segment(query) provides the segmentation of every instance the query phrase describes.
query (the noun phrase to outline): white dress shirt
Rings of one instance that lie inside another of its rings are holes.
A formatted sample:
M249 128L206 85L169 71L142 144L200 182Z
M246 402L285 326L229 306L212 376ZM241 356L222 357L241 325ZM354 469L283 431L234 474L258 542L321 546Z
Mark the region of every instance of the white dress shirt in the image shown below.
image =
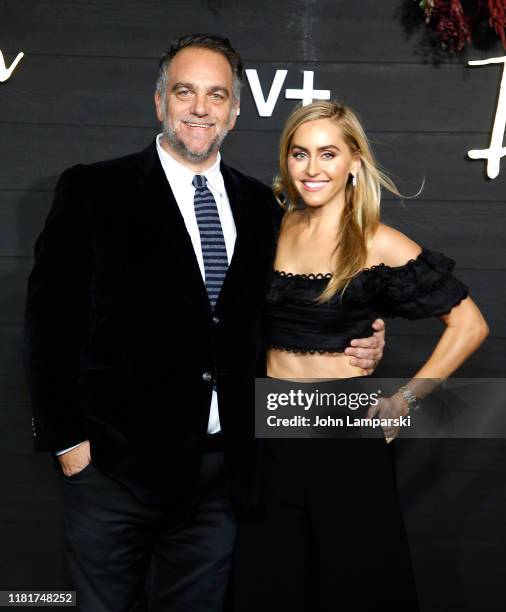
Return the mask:
M160 143L162 134L158 134L156 141L156 146L161 164L185 223L186 229L190 237L202 277L205 281L205 272L199 231L194 206L194 198L195 188L192 183L195 173L169 155L162 147ZM236 228L220 167L221 157L219 153L216 162L207 170L203 173L206 178L208 187L212 193L215 200L223 232L228 261L230 265L235 245L236 235ZM217 392L213 388L208 425L208 434L219 432L221 428L219 418ZM78 444L56 453L58 456L80 445Z
M160 144L162 133L156 137L156 145L161 164L171 188L185 223L186 229L190 237L199 266L202 277L205 281L205 272L199 231L194 206L195 187L191 184L196 173L174 159ZM216 162L207 170L203 173L207 181L207 185L215 199L222 228L229 266L231 261L235 245L236 235L236 227L220 168L221 158L219 152ZM221 430L219 418L217 394L213 388L208 425L208 433L217 433Z

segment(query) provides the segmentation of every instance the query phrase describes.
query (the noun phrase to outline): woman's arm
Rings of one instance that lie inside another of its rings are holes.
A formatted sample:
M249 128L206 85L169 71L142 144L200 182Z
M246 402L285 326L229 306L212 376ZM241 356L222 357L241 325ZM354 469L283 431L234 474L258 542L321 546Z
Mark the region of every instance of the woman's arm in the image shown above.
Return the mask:
M455 372L476 349L482 344L489 332L489 328L481 312L471 298L467 297L452 309L448 314L442 315L438 318L447 326L430 357L416 374L415 378L445 379Z
M396 418L401 415L406 417L410 408L408 398L411 393L417 400L421 400L428 395L445 379L452 375L481 344L489 334L489 328L479 309L471 298L467 297L448 313L439 317L446 326L445 330L430 357L411 380L392 396L383 400L376 406L369 409L367 416L371 418L378 415L382 418ZM387 443L391 442L400 431L399 427L384 428Z
M482 343L488 335L489 328L481 312L471 298L467 297L448 313L439 317L446 326L445 330L430 357L415 375L405 386L420 401L435 389L440 382L453 374ZM402 414L407 414L409 410L409 404L402 392L397 392L392 398L400 409Z
M453 374L482 343L488 335L489 328L481 312L471 298L467 297L448 313L438 318L447 326L430 357L405 387L420 400L430 393L440 382ZM409 407L403 395L398 392L393 396L402 406L407 414Z
M414 396L418 399L422 399L434 390L439 383L453 374L482 343L489 333L489 328L479 309L470 297L465 297L446 314L437 316L446 327L432 354L415 375L404 387L404 391L399 391L386 401L370 411L369 417L381 412L392 412L394 416L405 415L409 412L409 395ZM410 260L414 260L421 253L421 248L402 233L382 225L374 239L370 253L373 258L378 258L389 266L401 266Z

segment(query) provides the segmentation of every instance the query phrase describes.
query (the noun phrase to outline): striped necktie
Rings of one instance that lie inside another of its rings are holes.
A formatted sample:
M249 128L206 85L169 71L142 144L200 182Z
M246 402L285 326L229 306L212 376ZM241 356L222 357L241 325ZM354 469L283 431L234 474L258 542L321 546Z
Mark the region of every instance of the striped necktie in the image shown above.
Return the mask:
M214 310L228 266L228 261L224 238L216 203L214 198L206 183L205 175L195 175L192 182L195 188L194 203L195 213L200 235L202 253L204 263L205 283L212 310Z

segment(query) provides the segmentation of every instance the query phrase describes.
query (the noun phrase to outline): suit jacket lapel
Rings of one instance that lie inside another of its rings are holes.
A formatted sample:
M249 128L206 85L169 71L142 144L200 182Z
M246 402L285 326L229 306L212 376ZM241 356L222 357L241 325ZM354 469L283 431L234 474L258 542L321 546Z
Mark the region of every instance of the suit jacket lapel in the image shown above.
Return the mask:
M160 162L155 141L145 150L141 154L141 173L140 184L144 200L143 204L145 214L150 216L166 244L169 261L168 266L177 266L185 271L184 276L187 289L203 307L205 303L210 310L207 293L190 237L186 229L185 223ZM171 282L168 276L167 282Z
M251 249L255 247L252 242L254 230L253 208L248 200L248 191L244 184L236 178L227 166L221 161L221 170L227 194L236 226L237 235L233 254L219 297L216 308L223 307L233 299L235 293L248 281L244 275L244 264L247 260Z
M199 308L210 308L207 292L189 234L186 229L185 223L160 162L155 141L140 154L140 184L143 195L143 205L145 214L151 219L157 234L161 236L167 250L168 267L177 266L184 271L185 289L193 296ZM216 309L224 307L233 300L235 295L247 281L244 277L245 264L254 246L253 239L255 223L254 208L249 201L247 185L222 162L221 169L237 232L234 252L217 302Z

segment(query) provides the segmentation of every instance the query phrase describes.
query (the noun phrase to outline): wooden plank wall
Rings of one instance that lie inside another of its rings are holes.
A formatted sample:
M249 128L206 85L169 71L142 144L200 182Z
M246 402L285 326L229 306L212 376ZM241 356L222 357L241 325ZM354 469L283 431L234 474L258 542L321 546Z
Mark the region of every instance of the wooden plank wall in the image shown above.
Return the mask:
M471 49L465 57L444 56L438 64L430 62L422 25L412 18L417 5L409 0L319 0L253 1L222 0L80 1L72 0L0 0L0 46L9 64L20 49L27 54L10 80L0 85L0 478L0 587L61 587L70 584L63 562L61 527L61 490L47 457L32 455L30 417L21 363L22 319L26 280L32 263L32 247L49 207L56 178L68 165L123 155L148 145L157 128L152 99L158 59L172 37L195 30L227 35L242 55L247 68L257 69L265 96L277 69L289 70L283 89L302 87L302 70L315 70L315 85L359 110L380 162L397 181L403 193L414 193L425 178L423 194L403 205L386 196L383 218L429 248L444 251L458 261L458 276L468 284L491 325L491 335L482 349L459 371L461 376L500 377L504 373L506 288L504 263L506 167L494 182L485 178L483 163L466 159L468 149L488 147L501 70L497 67L467 68L465 59L481 59L505 54L498 45ZM497 552L492 535L493 514L479 499L505 504L504 492L498 493L498 466L490 483L478 478L479 468L501 457L501 442L436 445L400 443L400 478L425 610L492 610L500 580L491 560ZM271 118L258 117L249 85L245 85L239 122L225 143L224 154L230 164L269 183L274 175L279 129L295 102L280 97ZM430 353L441 327L437 320L415 324L402 321L388 323L388 349L379 375L409 374ZM457 466L463 452L468 468L457 468L443 488L433 485L434 450ZM453 512L467 517L453 540L457 550L444 543L443 531L451 529ZM476 547L466 524L488 516L489 532L481 531ZM442 494L449 510L437 519L440 538L430 533ZM466 471L472 470L479 490L468 497ZM458 564L445 582L443 561ZM473 556L477 554L482 561L478 580ZM449 491L462 492L466 495L450 500ZM488 596L479 588L486 579Z

